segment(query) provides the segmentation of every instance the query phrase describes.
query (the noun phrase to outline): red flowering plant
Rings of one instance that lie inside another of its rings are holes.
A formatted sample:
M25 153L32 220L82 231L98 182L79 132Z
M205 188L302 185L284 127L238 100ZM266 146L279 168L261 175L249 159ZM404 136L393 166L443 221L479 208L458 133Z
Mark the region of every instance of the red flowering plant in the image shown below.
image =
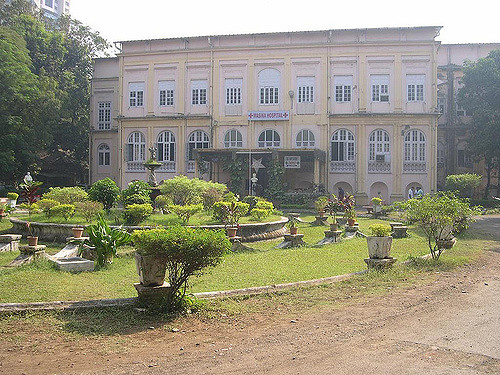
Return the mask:
M332 194L329 198L327 203L325 207L325 211L331 216L333 216L333 224L337 224L337 218L336 216L338 211L339 211L345 208L344 207L343 200L339 200L335 194Z
M347 194L342 201L344 208L344 213L345 211L344 217L347 219L356 219L355 204L355 199L353 195L349 194Z

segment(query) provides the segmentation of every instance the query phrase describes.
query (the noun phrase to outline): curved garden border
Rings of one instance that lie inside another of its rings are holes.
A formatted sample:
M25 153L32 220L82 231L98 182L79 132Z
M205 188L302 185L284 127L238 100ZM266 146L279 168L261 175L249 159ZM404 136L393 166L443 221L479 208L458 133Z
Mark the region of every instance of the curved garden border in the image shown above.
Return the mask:
M284 226L289 220L283 216L280 220L266 223L256 223L240 224L237 235L242 237L242 242L248 242L275 238L283 236L286 230ZM56 223L48 223L30 222L30 227L34 236L38 236L41 241L66 242L67 238L73 236L72 227L82 227L86 228L88 225ZM29 234L26 224L28 221L15 218L10 218L11 223L13 224L12 233L20 234L26 236ZM134 230L149 229L154 228L151 226L123 226L123 228L130 232ZM225 225L207 225L199 227L206 229L224 229Z

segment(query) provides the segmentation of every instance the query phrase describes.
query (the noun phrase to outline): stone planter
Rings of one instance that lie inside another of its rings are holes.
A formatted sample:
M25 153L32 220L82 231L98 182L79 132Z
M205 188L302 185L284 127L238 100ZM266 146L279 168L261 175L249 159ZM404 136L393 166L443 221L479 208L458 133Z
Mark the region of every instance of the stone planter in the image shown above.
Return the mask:
M369 259L383 259L390 258L390 252L392 244L392 237L388 236L389 237L384 237L366 236L369 254Z
M136 264L136 269L139 276L140 282L143 286L158 286L163 285L165 277L166 271L166 262L165 258L160 255L142 255L136 252L135 256Z
M37 246L38 244L38 237L36 236L29 236L27 237L28 243L28 245L31 246Z
M78 227L73 227L72 229L74 238L81 238L84 230L84 228Z

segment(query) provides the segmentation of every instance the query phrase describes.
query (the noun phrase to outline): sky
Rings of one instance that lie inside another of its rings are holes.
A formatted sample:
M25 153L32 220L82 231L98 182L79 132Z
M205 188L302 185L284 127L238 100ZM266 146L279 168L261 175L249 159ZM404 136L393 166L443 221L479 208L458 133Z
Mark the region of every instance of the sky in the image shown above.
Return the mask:
M251 0L245 1L207 0L71 0L71 16L97 31L110 42L145 39L287 31L303 31L335 29L426 26L444 26L437 40L443 43L477 43L500 42L500 28L499 23L500 0L453 1L445 0L388 1L360 0L302 0Z

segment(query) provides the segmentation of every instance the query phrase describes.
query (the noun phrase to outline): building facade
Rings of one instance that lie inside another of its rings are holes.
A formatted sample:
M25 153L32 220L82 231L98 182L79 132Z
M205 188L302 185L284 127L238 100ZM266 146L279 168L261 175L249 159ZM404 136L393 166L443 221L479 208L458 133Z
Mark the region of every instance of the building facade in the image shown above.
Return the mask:
M238 166L243 190L249 192L250 179L255 172L261 189L266 189L271 160L285 167L284 188L289 192L310 191L319 187L334 193L340 187L355 194L359 204L366 204L372 196L381 196L387 203L405 198L409 187L422 187L425 192L434 192L437 187L437 132L438 118L437 75L439 42L435 40L441 27L361 29L199 37L121 42L121 51L115 58L96 59L91 98L90 182L110 176L121 188L134 179L148 180L143 163L150 158L148 148L155 147L162 166L156 173L159 181L181 174L228 183Z
M42 10L46 16L54 19L58 18L62 15L69 15L70 11L70 4L71 0L31 0L32 4ZM5 0L6 3L9 4L13 1L11 0Z

